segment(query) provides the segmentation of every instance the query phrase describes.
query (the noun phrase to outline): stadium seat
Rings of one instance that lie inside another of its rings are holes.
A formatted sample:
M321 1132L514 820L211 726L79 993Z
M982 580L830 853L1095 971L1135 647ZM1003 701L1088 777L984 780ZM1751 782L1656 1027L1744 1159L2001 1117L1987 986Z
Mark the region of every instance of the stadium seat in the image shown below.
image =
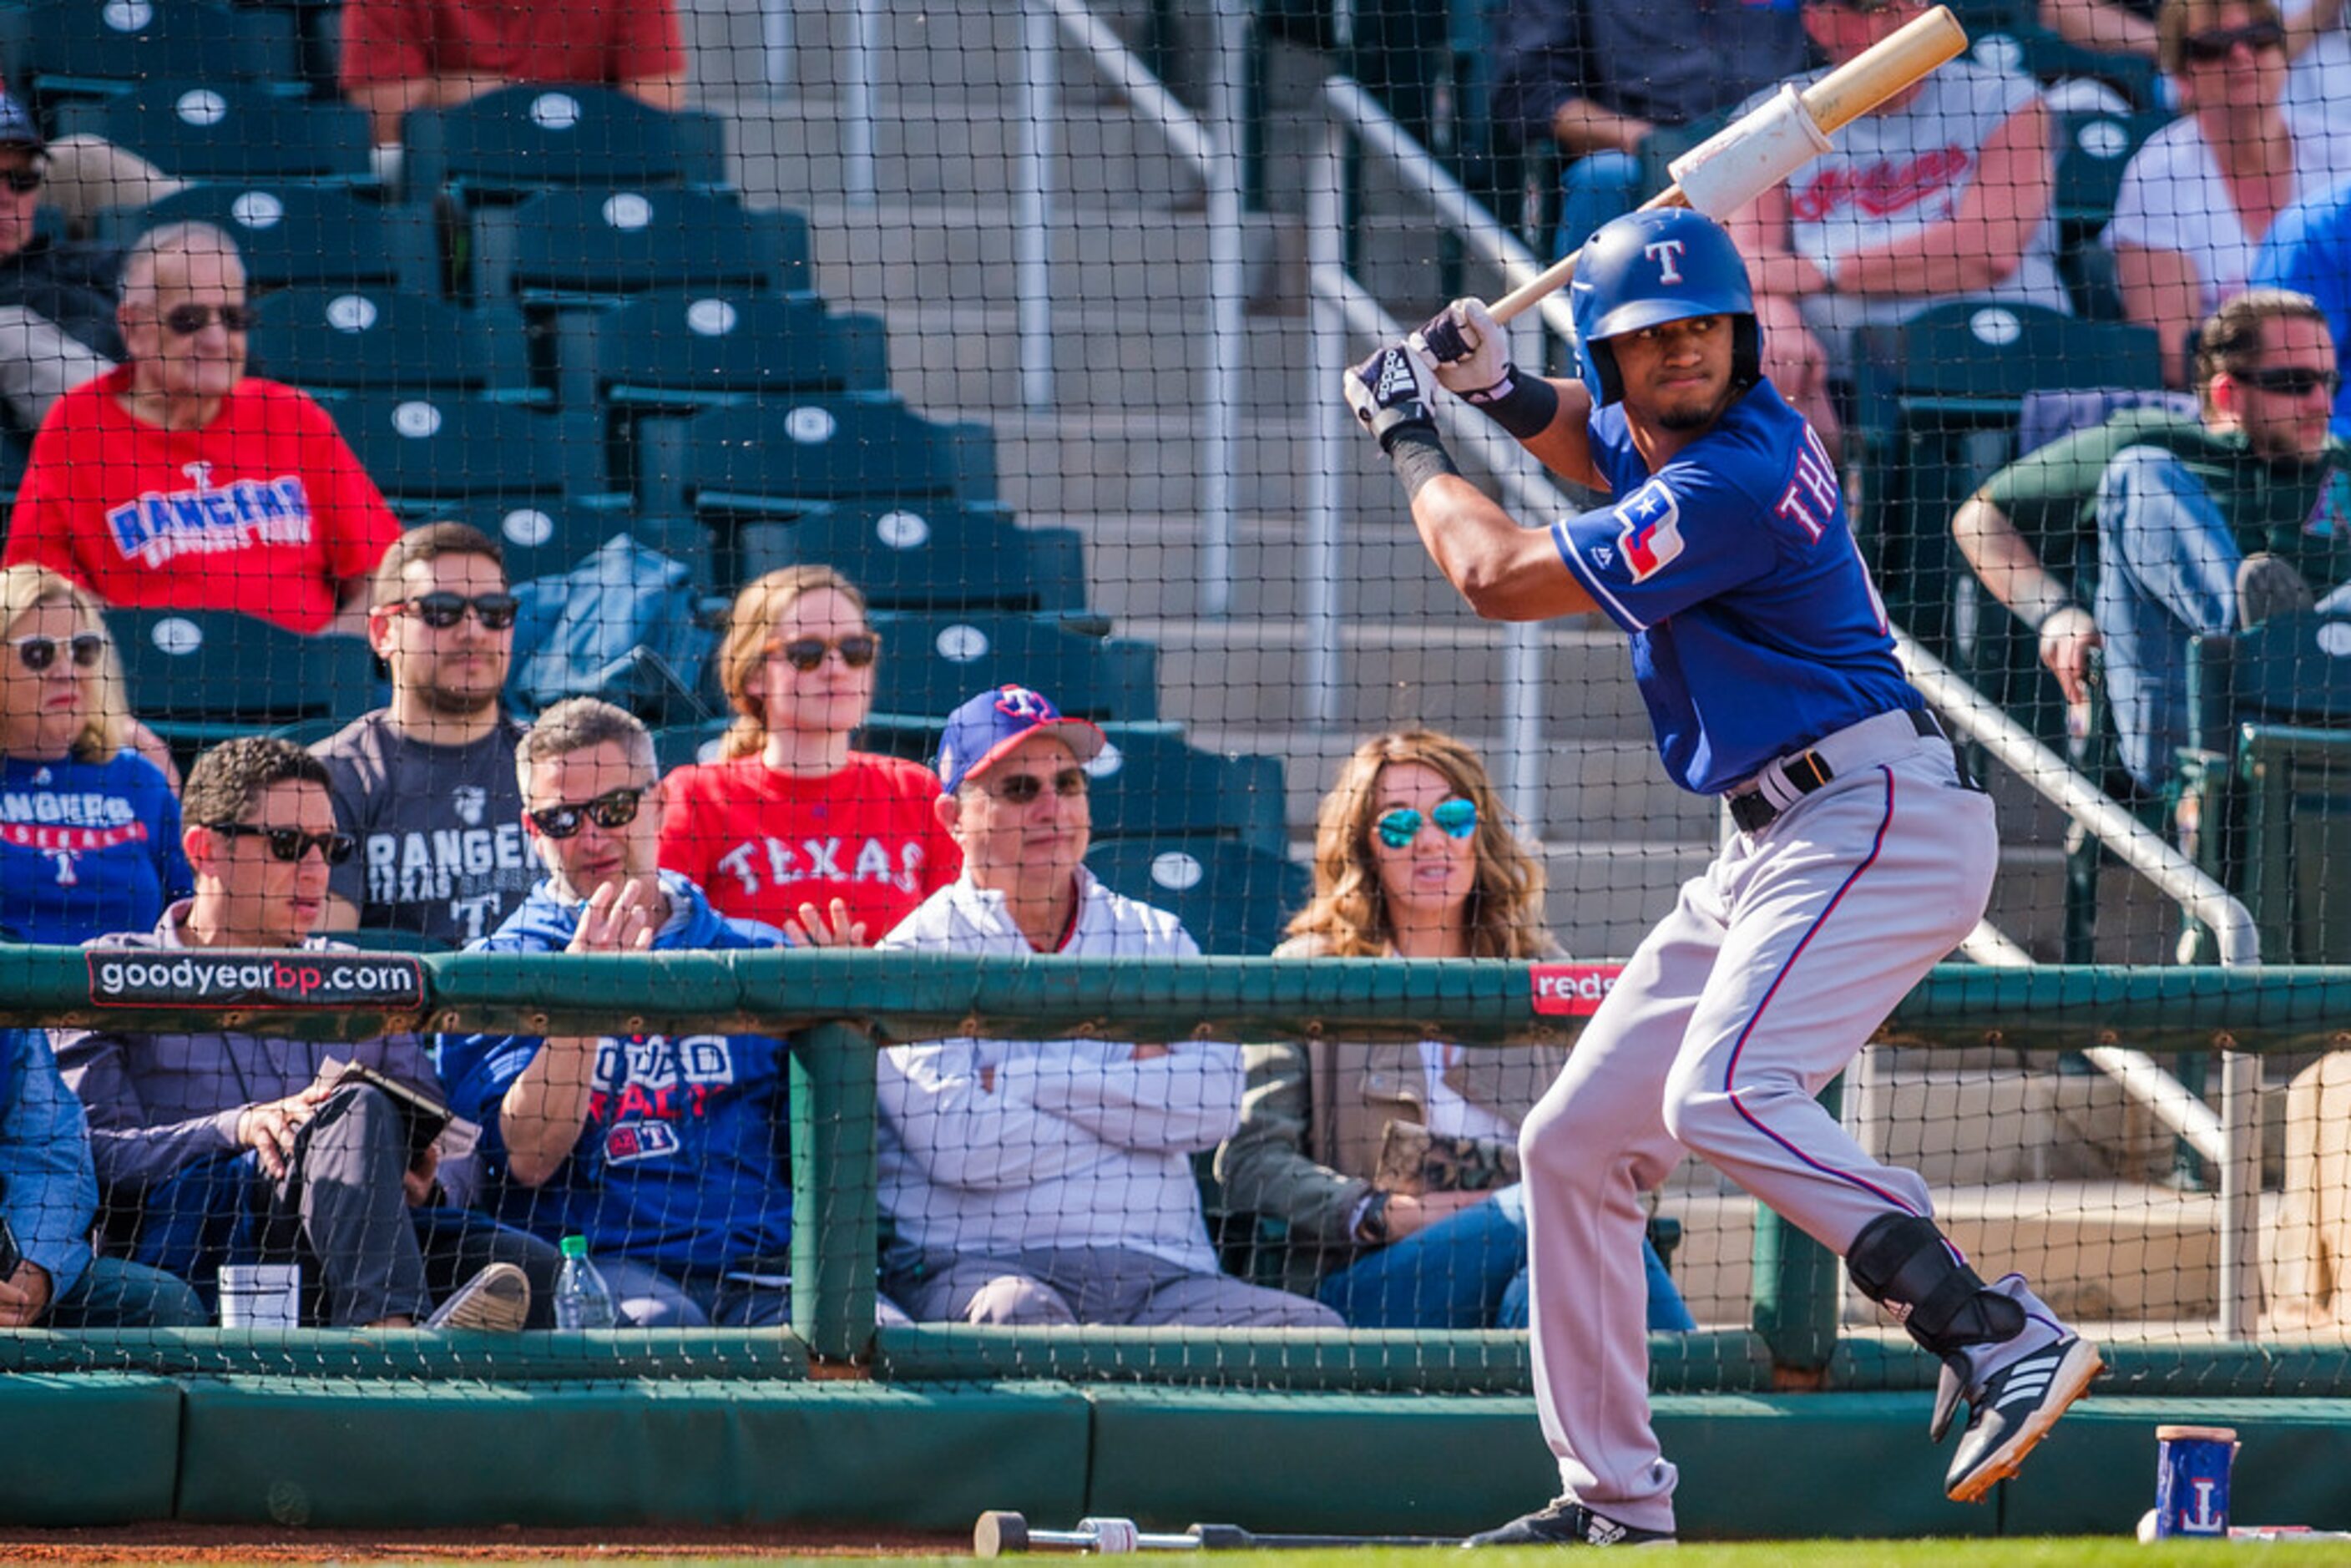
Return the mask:
M2180 759L2181 819L2198 826L2189 839L2202 866L2243 900L2255 920L2263 964L2351 964L2351 888L2333 885L2343 865L2351 862L2351 671L2341 649L2351 648L2351 621L2305 612L2276 617L2241 635L2197 636L2189 644L2191 745Z
M564 407L602 403L621 410L684 412L769 397L817 392L887 390L886 331L879 317L829 314L820 298L737 290L660 290L638 296L610 313L579 317L582 329L558 340L558 386Z
M475 298L514 298L528 307L611 306L653 289L804 291L811 287L808 224L799 213L747 209L731 193L681 189L601 188L546 191L509 206L488 207L471 214L471 292Z
M2113 216L2120 181L2131 158L2148 137L2169 122L2171 115L2157 111L2138 114L2095 113L2066 115L2056 127L2057 165L2053 211L2059 226L2058 266L2066 281L2077 313L2098 319L2123 319L2123 309L2110 255L2098 238Z
M943 716L977 692L1008 683L1029 685L1049 695L1065 713L1094 719L1147 720L1158 717L1156 646L1146 642L1085 634L1062 619L1001 614L966 615L883 613L872 619L885 643L877 675L874 712L919 721Z
M747 582L772 570L810 561L833 566L856 583L874 610L1079 611L1086 601L1082 537L1074 528L1016 527L1008 512L996 506L865 499L815 506L792 519L750 520L718 534L721 581Z
M449 192L467 199L572 185L605 188L722 184L725 178L723 123L717 117L699 110L665 112L611 89L591 84L518 84L483 95L459 106L411 111L402 122L407 189L421 199Z
M1972 30L1968 58L1998 71L2030 75L2045 84L2064 79L2095 79L2112 89L2137 110L2156 110L2163 100L2158 73L2152 57L2090 50L2072 44L2051 29L2025 19L2000 26Z
M717 718L693 723L665 726L653 731L657 771L664 776L681 767L716 761L719 740L732 722L731 718Z
M504 404L464 398L371 394L346 399L332 407L338 426L395 511L437 515L448 502L466 497L550 497L593 489L594 432L559 415L529 413Z
M1955 508L1991 473L2012 458L2022 398L2034 390L2077 387L2154 388L2161 385L2156 334L2137 326L2083 320L2035 307L1957 302L1933 308L1898 327L1865 329L1856 335L1856 435L1861 443L1865 512L1859 526L1893 616L1939 657L1951 656L1956 570L1949 522Z
M703 531L689 520L648 518L627 507L586 505L564 497L488 494L450 498L430 511L431 518L465 521L498 542L509 580L517 583L569 572L616 535L626 533L695 566L699 575L706 571L708 551Z
M853 500L988 501L994 495L993 434L986 425L935 423L911 412L893 397L852 392L713 409L684 421L648 421L641 433L638 497L647 511L672 512L690 506L705 522L738 522L748 518L799 516L814 503Z
M287 288L261 298L249 347L254 371L329 397L370 392L469 395L522 402L542 401L545 395L533 386L522 319L510 307L486 306L468 310L428 296L377 286Z
M113 97L152 81L185 80L268 84L289 96L304 90L296 31L285 12L191 0L43 0L16 14L8 24L15 34L9 80L27 93L35 112L47 118L64 101Z
M132 710L176 748L208 745L225 737L314 719L348 719L378 706L381 689L372 653L361 639L339 635L306 637L250 617L227 611L115 610L105 614L122 664Z
M58 134L91 133L142 157L173 179L207 183L360 183L371 179L369 125L362 111L340 102L292 99L238 82L177 79L142 84L129 93L91 103L65 105L57 115Z
M365 201L346 189L297 185L224 184L196 185L140 209L127 210L105 221L111 239L126 245L150 228L170 222L198 221L217 225L234 236L243 256L249 287L255 295L297 286L344 287L382 285L422 293L437 293L440 267L435 233L429 214Z
M1247 956L1270 955L1281 939L1284 925L1307 902L1312 884L1308 870L1280 855L1237 841L1196 838L1162 839L1137 837L1099 841L1089 851L1085 863L1104 884L1129 897L1177 915L1204 954Z

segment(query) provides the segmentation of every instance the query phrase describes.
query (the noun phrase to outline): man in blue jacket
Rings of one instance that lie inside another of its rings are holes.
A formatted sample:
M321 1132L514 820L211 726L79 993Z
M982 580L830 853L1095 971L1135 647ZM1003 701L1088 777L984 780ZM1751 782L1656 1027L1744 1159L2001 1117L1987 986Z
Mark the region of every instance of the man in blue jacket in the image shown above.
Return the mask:
M522 1036L444 1037L439 1064L454 1107L484 1125L482 1148L504 1218L545 1235L583 1234L625 1317L639 1326L767 1325L789 1321L790 1198L785 1043L763 1035ZM757 949L785 945L772 927L716 915L692 880L656 868L660 800L652 737L633 716L596 699L574 698L548 708L517 747L527 832L549 873L498 930L469 950L528 953Z
M97 1204L97 1186L83 1108L63 1082L43 1030L0 1030L0 1212L19 1251L14 1270L0 1277L0 1328L183 1327L206 1322L203 1303L193 1288L167 1273L120 1259L93 1257L88 1239Z

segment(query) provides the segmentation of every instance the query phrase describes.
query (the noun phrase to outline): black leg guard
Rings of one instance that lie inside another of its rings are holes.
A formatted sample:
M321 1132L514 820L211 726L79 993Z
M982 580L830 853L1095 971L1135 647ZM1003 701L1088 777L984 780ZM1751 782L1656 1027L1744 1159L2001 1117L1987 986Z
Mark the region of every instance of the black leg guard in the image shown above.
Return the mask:
M1949 1362L1967 1346L2011 1339L2024 1329L2024 1311L2017 1302L1989 1290L1971 1268L1958 1260L1936 1226L1926 1218L1889 1214L1870 1223L1855 1241L1845 1260L1853 1280L1863 1293L1886 1308L1922 1347Z

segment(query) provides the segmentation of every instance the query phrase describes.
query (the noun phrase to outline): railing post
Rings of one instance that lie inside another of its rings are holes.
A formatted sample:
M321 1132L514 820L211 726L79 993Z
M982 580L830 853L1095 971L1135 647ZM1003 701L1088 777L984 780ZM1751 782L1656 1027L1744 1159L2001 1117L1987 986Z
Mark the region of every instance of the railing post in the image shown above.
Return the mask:
M1055 401L1052 327L1050 171L1058 102L1058 32L1047 0L1021 0L1021 28L1023 66L1018 111L1019 119L1014 213L1020 382L1023 404L1031 413L1050 412Z
M767 85L772 89L782 89L793 84L794 26L793 0L761 0L763 68Z
M879 199L875 158L876 86L878 60L881 53L882 0L857 0L842 105L843 190L848 203L871 206Z
M2220 1115L2224 1137L2224 1156L2220 1164L2220 1302L2223 1339L2234 1342L2253 1338L2259 1325L2262 1297L2260 1271L2260 1207L2262 1130L2260 1107L2262 1060L2255 1054L2224 1049L2220 1055Z
M1339 519L1343 467L1352 419L1331 386L1332 368L1348 362L1348 342L1344 310L1338 294L1344 275L1342 184L1346 133L1337 115L1328 116L1322 158L1307 172L1310 340L1302 384L1309 430L1304 544L1301 562L1307 717L1311 724L1328 728L1338 721L1340 670L1338 591L1340 566Z
M1242 216L1243 68L1249 44L1251 0L1217 0L1207 111L1212 150L1207 189L1208 277L1199 497L1202 534L1199 570L1199 612L1206 617L1224 617L1232 612L1239 416L1243 364L1242 319L1245 289Z
M817 1361L846 1364L862 1359L871 1346L874 1322L878 1237L875 1041L866 1031L848 1024L828 1023L804 1030L790 1039L791 1155L794 1206L792 1229L792 1324Z

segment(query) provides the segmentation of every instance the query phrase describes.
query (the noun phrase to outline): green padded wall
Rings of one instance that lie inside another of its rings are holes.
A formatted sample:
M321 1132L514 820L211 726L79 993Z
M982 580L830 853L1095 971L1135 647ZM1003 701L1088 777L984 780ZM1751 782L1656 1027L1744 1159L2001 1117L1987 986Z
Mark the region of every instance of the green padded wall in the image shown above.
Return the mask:
M180 1386L167 1379L137 1375L88 1374L76 1375L17 1375L0 1376L0 1431L7 1434L0 1473L0 1523L37 1526L101 1525L171 1517L178 1460L182 1398Z

